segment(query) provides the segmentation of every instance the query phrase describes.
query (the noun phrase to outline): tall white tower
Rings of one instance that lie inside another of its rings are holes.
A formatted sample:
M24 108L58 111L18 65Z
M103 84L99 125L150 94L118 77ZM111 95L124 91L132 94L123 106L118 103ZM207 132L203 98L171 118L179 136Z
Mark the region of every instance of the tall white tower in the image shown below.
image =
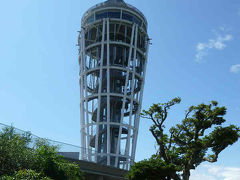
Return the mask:
M143 14L137 9L121 0L107 0L106 2L98 4L88 10L84 15L82 19L82 25L79 37L80 55L79 54L80 74L80 94L81 144L83 148L81 154L83 159L106 165L124 169L129 169L130 165L134 162L137 140L141 107L145 76L149 43L147 32L147 22Z

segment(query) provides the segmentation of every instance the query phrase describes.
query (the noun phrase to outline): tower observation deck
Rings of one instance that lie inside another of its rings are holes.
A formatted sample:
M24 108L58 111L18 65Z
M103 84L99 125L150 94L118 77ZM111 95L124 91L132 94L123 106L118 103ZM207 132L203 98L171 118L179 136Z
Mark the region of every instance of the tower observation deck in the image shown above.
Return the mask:
M149 44L147 32L147 22L143 14L137 9L121 0L108 0L104 2L96 5L88 10L83 17L79 40L80 88L80 111L81 133L82 159L102 164L124 169L129 169L130 165L134 162L138 132L141 107L147 61L147 55Z

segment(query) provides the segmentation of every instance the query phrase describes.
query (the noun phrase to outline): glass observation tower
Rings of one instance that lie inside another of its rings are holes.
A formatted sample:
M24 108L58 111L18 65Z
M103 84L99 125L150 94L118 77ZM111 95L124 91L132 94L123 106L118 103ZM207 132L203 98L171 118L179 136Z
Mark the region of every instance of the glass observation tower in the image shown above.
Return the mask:
M121 0L109 0L96 5L88 10L83 17L79 40L80 88L80 102L81 142L82 150L81 159L115 167L123 169L129 169L130 165L134 162L137 140L145 76L147 61L147 55L149 44L149 40L147 32L147 22L143 14L137 9Z

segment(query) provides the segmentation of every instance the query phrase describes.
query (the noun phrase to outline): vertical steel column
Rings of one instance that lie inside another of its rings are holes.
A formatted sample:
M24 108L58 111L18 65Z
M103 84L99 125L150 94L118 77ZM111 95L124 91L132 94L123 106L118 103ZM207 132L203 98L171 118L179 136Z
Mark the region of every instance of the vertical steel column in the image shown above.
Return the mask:
M131 133L130 135L131 129L132 119L133 109L134 91L134 87L135 89L134 85L136 81L135 77L136 69L136 58L137 48L138 32L138 25L136 25L135 34L134 51L133 68L132 76L131 89L131 97L130 108L129 123L128 134L127 138L126 147L125 155L129 156L130 143ZM129 164L129 160L127 157L126 165L126 169L128 169Z
M84 124L85 126L84 113L84 93L83 82L84 78L83 77L84 71L83 62L85 59L85 57L83 55L85 50L83 46L83 42L85 41L85 31L82 27L81 32L81 41L80 57L81 61L80 68L80 109L81 109L80 113L81 121L80 120L81 126L81 145L82 147L81 152L81 156L83 160L84 158L84 150L86 149L85 134L85 129Z
M110 151L111 146L110 135L110 94L109 96L110 92L110 66L109 68L110 64L110 55L109 38L109 17L107 20L107 165L110 165L110 155L111 149Z
M134 137L132 137L136 140L134 141L133 142L132 149L132 153L131 157L133 157L133 159L131 161L131 166L134 162L135 158L135 154L137 141L138 131L140 118L140 114L142 106L143 91L144 89L145 79L147 64L148 58L147 60L148 56L149 44L149 39L147 42L147 49L145 59L145 64L144 68L143 77L142 82L143 80L141 87L140 99L139 103L139 107L137 115L138 115L136 119L135 130ZM147 39L147 36L146 37Z
M134 32L135 28L135 24L133 24L132 28L131 37L131 41L129 53L128 62L127 74L126 77L124 91L124 96L122 104L121 115L120 123L119 126L120 126L119 128L119 132L117 144L116 154L115 163L115 167L119 166L118 165L118 162L120 150L120 143L122 131L124 112L125 103L126 101L127 91L127 87L129 79L130 63L132 54L133 42Z
M86 63L85 46L85 39L82 43L82 45L84 52L83 50L83 55L84 59L82 64L83 66L83 71L84 73L82 75L84 81L84 85L83 86L85 87L83 91L84 91L83 95L85 98L85 100L83 102L85 114L84 120L85 122L85 126L87 126L87 134L86 132L86 128L84 131L86 135L85 139L84 139L86 142L86 137L87 139L87 143L85 142L85 143L87 146L88 147L90 143L89 130L89 122L88 105L88 101L87 96L88 96L87 92L88 90L87 85L88 87L87 82L87 73L85 73L86 71ZM88 148L85 148L84 151L87 152L88 152L87 156L83 158L85 159L90 159L90 153Z
M105 23L106 25L105 21L107 20L103 19L102 32L101 50L100 69L100 76L99 81L98 98L98 102L97 117L96 128L95 145L95 152L96 150L95 159L97 163L98 151L98 147L99 131L99 125L100 117L101 101L101 96L102 92L101 94L102 88L102 77L103 65L104 49L105 32Z

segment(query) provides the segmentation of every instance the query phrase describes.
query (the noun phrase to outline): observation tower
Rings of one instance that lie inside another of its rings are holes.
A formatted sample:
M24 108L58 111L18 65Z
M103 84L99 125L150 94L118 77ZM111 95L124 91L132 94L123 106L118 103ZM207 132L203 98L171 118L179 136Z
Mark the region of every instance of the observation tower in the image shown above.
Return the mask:
M80 111L81 133L81 147L82 145L81 159L128 170L130 166L134 161L137 141L142 100L146 69L149 40L147 32L147 21L143 14L137 9L121 0L109 0L96 5L88 10L83 16L79 38L79 42L80 88Z

